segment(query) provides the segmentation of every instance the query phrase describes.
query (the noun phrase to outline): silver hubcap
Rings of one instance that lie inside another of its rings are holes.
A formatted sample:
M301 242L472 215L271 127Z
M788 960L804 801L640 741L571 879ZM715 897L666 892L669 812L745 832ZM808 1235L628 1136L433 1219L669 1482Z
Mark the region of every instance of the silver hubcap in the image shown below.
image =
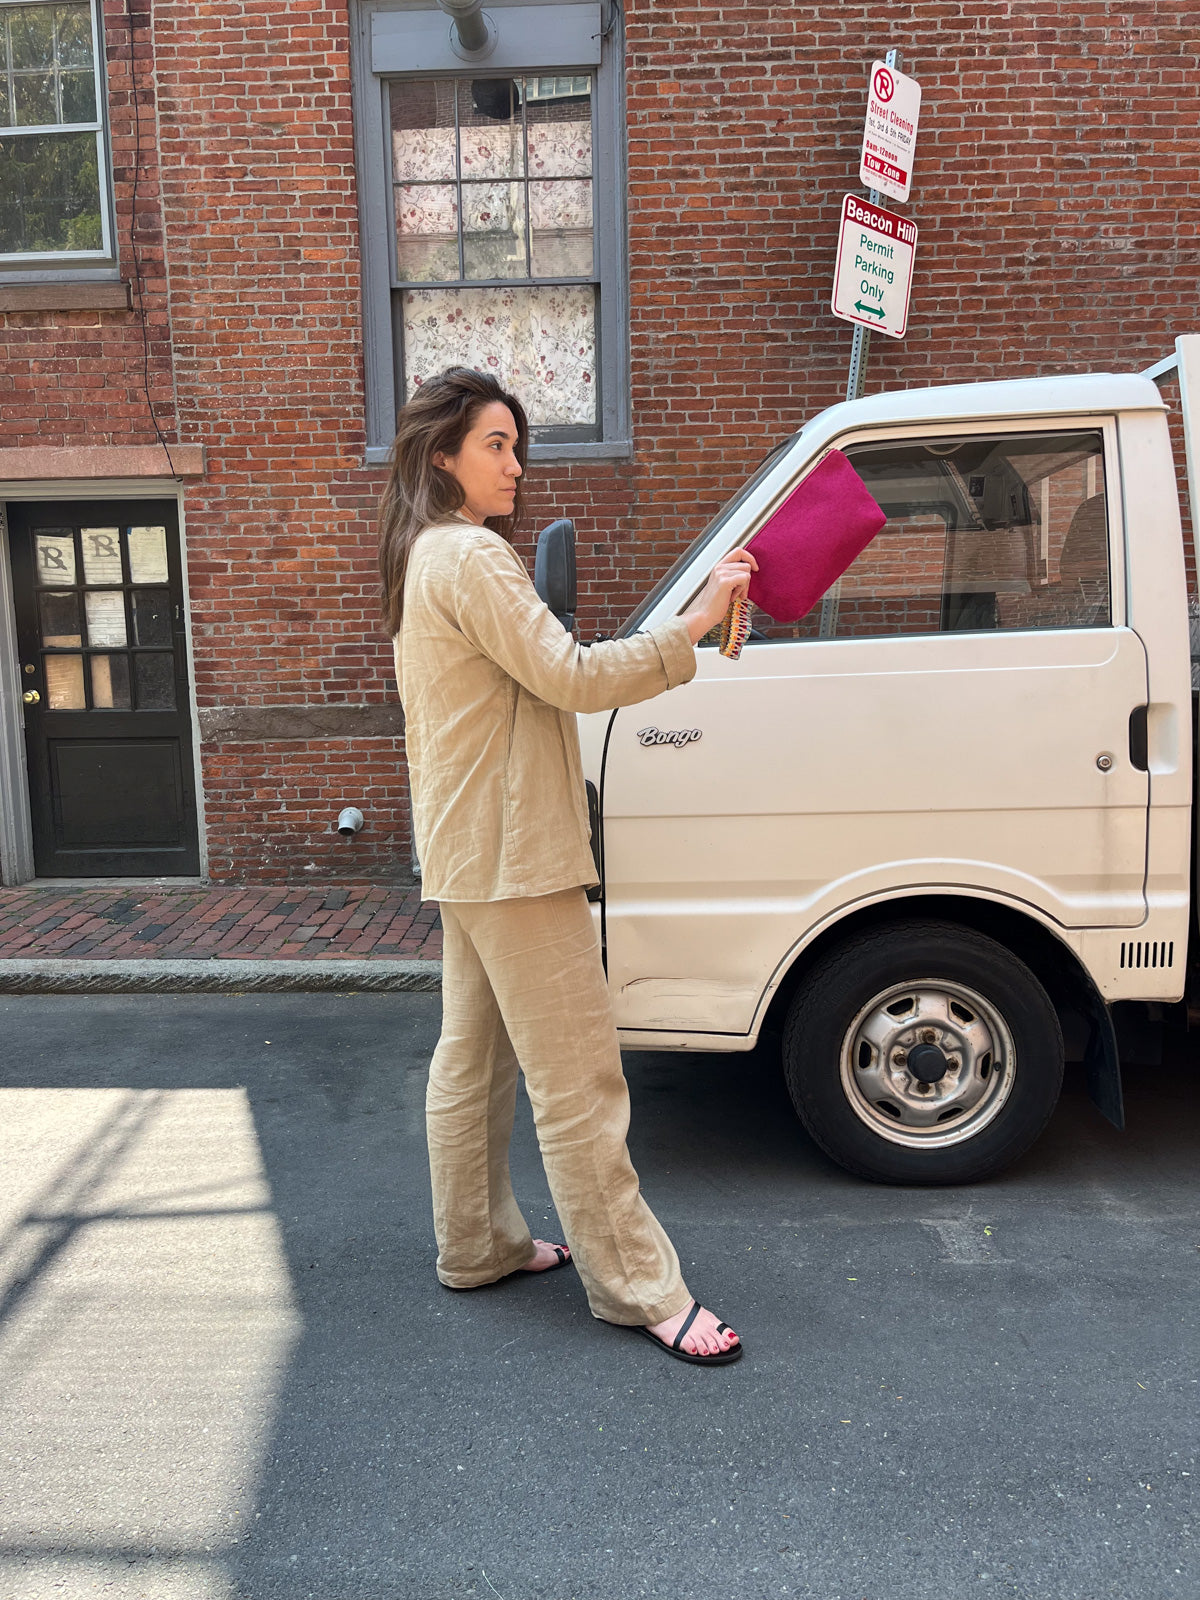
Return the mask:
M946 1147L978 1135L999 1114L1011 1091L1015 1073L1015 1056L1012 1035L997 1010L968 987L946 980L929 978L892 986L868 1001L844 1035L840 1066L842 1086L852 1110L875 1133L891 1143L918 1148Z

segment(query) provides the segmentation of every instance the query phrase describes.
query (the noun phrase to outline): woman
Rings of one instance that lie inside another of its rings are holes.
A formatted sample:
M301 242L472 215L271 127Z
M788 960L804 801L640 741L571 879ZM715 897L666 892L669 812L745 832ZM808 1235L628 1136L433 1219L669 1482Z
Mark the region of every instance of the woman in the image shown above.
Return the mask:
M444 932L443 1030L430 1067L427 1122L440 1281L455 1290L477 1287L518 1271L535 1274L575 1261L595 1317L637 1329L679 1359L706 1364L730 1363L743 1353L737 1335L689 1296L674 1249L642 1198L626 1147L629 1102L601 959L585 888L595 881L575 714L640 702L695 675L694 643L724 616L731 595L745 592L755 560L740 550L719 563L688 613L648 632L582 649L543 605L509 539L519 520L528 428L521 404L485 374L454 367L425 383L400 414L381 514L381 569L386 623L393 634L424 895L439 902ZM525 1075L547 1177L569 1247L533 1240L512 1193L508 1160L519 1068Z

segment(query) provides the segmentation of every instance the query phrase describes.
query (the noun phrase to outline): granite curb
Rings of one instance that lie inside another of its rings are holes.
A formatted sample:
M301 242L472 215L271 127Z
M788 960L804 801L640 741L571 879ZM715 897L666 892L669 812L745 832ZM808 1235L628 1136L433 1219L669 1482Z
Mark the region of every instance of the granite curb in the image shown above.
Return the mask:
M305 960L233 959L130 959L0 958L0 995L45 994L124 993L361 992L441 992L441 961L372 959L360 961L314 958Z

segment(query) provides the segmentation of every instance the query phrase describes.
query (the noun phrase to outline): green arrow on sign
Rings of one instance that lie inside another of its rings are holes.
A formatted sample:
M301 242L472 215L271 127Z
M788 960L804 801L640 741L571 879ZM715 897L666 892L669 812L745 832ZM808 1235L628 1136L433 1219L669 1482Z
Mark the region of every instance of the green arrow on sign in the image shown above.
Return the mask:
M855 302L855 309L861 313L865 313L879 316L882 320L884 316L884 312L882 308L862 304L861 302Z

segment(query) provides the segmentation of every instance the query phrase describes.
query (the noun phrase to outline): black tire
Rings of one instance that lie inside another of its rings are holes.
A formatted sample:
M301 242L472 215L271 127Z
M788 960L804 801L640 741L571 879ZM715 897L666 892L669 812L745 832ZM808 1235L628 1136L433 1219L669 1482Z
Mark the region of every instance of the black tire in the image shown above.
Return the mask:
M971 929L948 923L909 919L851 937L817 961L793 998L784 1031L783 1056L786 1081L797 1113L810 1135L833 1160L857 1176L887 1184L966 1184L996 1174L1028 1150L1047 1124L1058 1099L1063 1075L1063 1044L1057 1013L1037 977L1003 946Z

